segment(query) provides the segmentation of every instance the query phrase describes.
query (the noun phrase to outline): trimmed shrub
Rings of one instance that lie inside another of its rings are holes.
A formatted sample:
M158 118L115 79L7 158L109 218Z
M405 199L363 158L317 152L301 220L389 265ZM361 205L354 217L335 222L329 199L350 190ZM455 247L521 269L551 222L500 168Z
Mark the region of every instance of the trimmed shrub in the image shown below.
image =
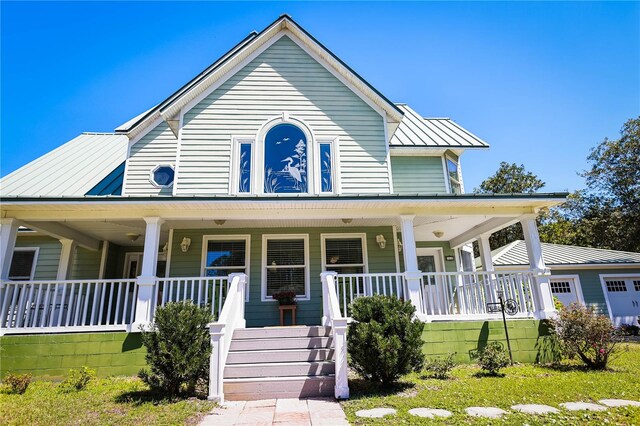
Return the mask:
M95 371L84 366L79 370L70 369L68 376L65 380L58 385L58 388L61 392L66 393L77 392L85 389L88 384L91 380L95 379L96 375Z
M621 340L620 332L615 328L608 317L596 313L593 308L574 303L559 312L557 317L551 320L552 328L560 343L563 354L570 358L578 357L589 369L605 369L610 358L617 350L617 345Z
M622 335L629 336L636 336L640 335L640 327L636 325L630 324L623 324L619 327L622 334Z
M424 368L426 372L436 379L445 380L450 378L452 369L456 366L454 359L455 354L450 352L447 356L443 357L434 358L427 361Z
M392 297L375 295L377 296L357 298L351 306L353 322L349 324L347 346L353 369L366 379L387 385L396 381L399 377L412 371L420 371L424 362L424 357L421 351L423 343L421 337L424 325L421 321L412 318L415 311L413 304Z
M155 320L150 330L142 330L142 341L147 350L146 360L151 370L142 369L138 376L154 390L172 396L182 393L193 394L199 380L208 380L209 366L209 359L211 351L209 330L206 325L212 321L212 315L206 307L198 307L190 301L170 303L156 309Z
M4 381L6 392L12 394L24 394L30 383L33 377L29 374L9 374L5 377Z
M509 356L500 343L496 342L491 342L481 351L478 360L478 364L485 373L492 376L496 376L499 374L499 370L506 367L510 364Z

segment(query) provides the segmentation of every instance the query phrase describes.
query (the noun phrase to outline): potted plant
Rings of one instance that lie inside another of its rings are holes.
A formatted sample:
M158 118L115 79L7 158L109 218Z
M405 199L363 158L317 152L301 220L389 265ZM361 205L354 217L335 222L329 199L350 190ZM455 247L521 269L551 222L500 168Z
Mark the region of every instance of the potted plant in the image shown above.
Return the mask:
M274 293L272 296L273 299L278 301L280 306L295 305L296 303L296 296L295 292L291 291L282 291L280 292Z

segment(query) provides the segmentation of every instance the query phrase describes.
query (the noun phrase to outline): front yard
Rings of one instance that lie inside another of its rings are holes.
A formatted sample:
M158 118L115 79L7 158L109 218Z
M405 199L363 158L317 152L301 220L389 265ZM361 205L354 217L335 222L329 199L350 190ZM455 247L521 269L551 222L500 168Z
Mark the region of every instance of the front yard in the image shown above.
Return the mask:
M137 378L121 377L92 380L86 389L72 393L60 393L57 389L57 383L41 381L35 381L30 384L24 395L0 394L0 424L5 425L156 425L196 424L201 416L212 409L214 404L205 400L193 399L180 400L172 402L165 399L157 399L148 393L148 387Z
M545 404L558 408L559 403L577 401L596 402L600 399L615 398L640 401L640 342L621 345L627 349L612 362L610 371L589 372L574 366L569 366L563 370L531 365L519 365L504 369L505 377L478 377L479 368L475 366L459 366L454 369L453 379L445 380L422 378L417 374L407 375L395 391L382 392L356 380L350 382L351 399L342 404L351 424L455 424L489 424L540 425L553 423L558 424L616 424L635 425L640 424L640 407L611 408L603 412L571 412L563 410L558 414L538 416L515 413L510 407L517 404ZM472 406L493 406L511 412L499 420L493 420L468 417L464 412L464 408ZM442 408L453 412L453 416L446 419L430 420L411 416L407 411L417 407ZM384 407L397 409L397 416L380 419L365 419L354 416L357 410Z

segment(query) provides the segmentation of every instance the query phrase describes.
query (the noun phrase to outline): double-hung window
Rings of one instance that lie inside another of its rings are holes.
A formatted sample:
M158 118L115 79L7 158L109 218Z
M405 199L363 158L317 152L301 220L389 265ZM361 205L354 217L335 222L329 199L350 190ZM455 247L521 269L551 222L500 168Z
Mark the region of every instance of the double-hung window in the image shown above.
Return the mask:
M38 248L15 248L12 259L8 279L15 281L28 281L33 280L38 253Z
M364 243L365 239L365 235L323 235L323 266L324 270L330 270L342 274L360 274L366 272L366 256Z
M262 301L272 301L272 295L279 292L288 291L294 291L298 300L309 300L309 284L308 235L263 235L262 290Z
M203 270L204 276L211 277L222 277L227 276L232 273L244 273L249 275L249 254L250 236L204 236ZM246 287L246 298L248 301L249 295L249 286Z

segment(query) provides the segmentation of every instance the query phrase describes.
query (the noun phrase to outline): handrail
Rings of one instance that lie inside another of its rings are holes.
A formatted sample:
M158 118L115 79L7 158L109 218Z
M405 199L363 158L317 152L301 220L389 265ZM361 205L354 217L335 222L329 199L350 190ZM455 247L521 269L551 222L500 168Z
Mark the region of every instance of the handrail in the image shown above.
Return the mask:
M209 324L212 349L210 359L210 371L209 394L208 399L220 403L224 402L223 380L224 374L224 369L229 351L234 330L238 328L246 328L245 311L245 289L247 281L247 274L239 273L234 273L229 275L229 286L227 296L219 316L216 322Z
M334 395L336 399L349 399L348 374L347 349L347 337L346 333L347 323L347 318L342 314L336 290L336 272L322 272L321 279L323 291L323 325L331 327L332 331L334 345L335 363L335 376Z

